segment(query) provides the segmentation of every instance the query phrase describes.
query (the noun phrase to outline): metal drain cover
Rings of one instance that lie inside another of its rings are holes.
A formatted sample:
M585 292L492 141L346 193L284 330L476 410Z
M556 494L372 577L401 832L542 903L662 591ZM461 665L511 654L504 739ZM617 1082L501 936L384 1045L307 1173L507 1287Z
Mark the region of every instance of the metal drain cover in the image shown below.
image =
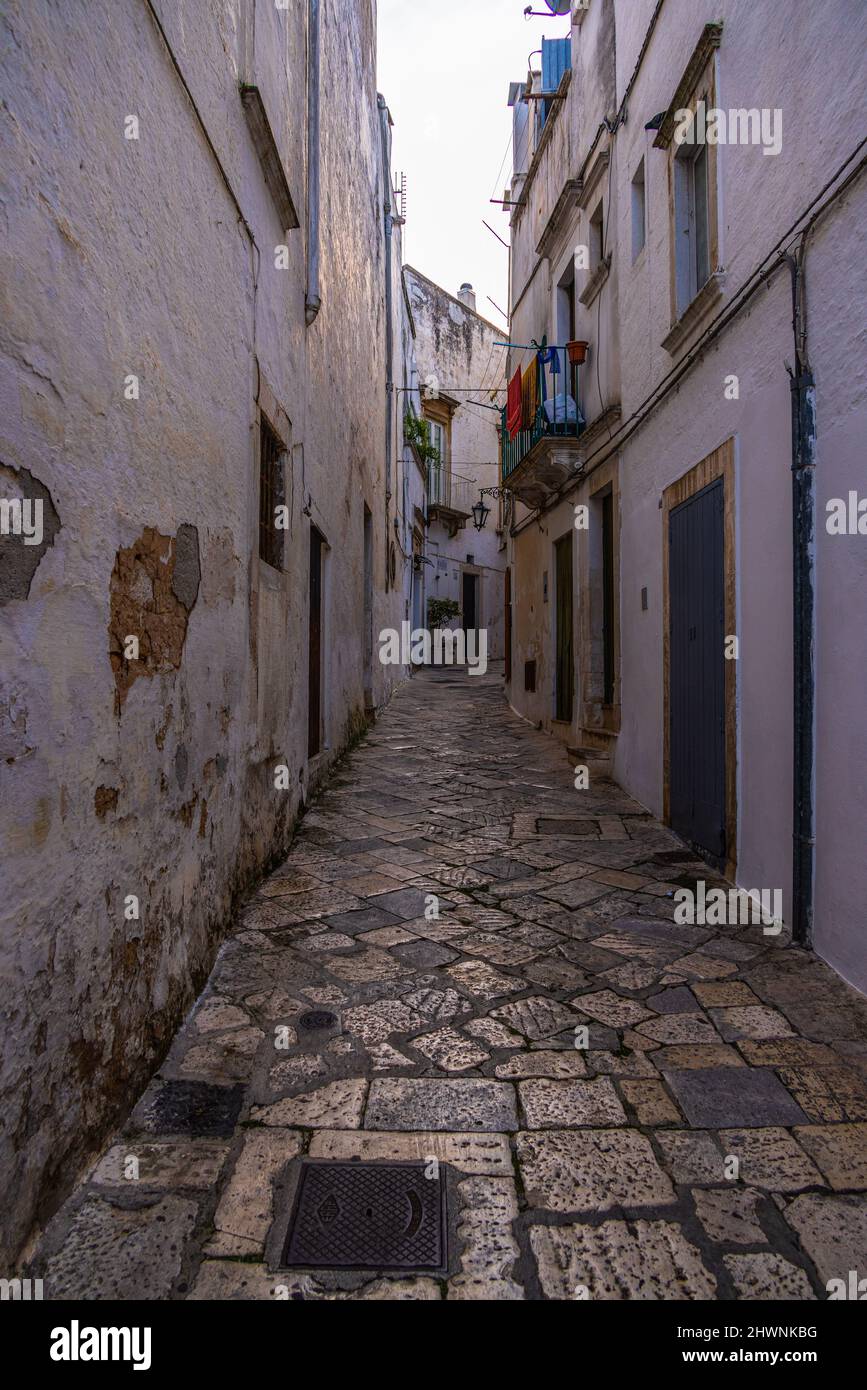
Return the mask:
M282 1260L283 1266L354 1270L444 1270L446 1262L445 1185L442 1175L427 1178L424 1163L371 1163L304 1160Z
M542 817L537 820L536 833L542 835L560 836L565 838L598 836L599 830L597 821L584 819L559 819Z
M298 1025L303 1031L316 1031L332 1027L336 1022L336 1017L332 1012L324 1011L309 1011L299 1016Z

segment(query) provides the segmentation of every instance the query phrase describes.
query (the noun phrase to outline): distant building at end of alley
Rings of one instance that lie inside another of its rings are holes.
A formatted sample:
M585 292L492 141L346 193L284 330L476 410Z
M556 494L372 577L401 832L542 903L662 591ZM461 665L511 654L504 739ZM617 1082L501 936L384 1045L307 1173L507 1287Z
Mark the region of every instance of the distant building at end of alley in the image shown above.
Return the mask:
M465 283L454 296L408 265L404 270L416 329L416 353L423 418L427 422L429 440L437 455L428 465L426 494L427 536L424 598L454 599L461 612L456 622L465 630L485 629L488 661L500 661L504 655L504 577L506 565L505 527L509 500L482 494L483 489L499 487L499 431L504 382L506 329L499 329L478 312L472 287ZM490 510L481 529L476 529L472 510L481 498ZM413 614L416 627L425 625L420 604Z

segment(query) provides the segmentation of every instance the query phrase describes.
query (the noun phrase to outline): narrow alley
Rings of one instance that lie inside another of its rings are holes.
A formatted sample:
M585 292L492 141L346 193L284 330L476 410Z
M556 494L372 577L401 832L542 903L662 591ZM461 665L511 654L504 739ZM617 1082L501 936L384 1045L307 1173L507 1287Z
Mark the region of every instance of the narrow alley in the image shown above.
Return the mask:
M0 1053L0 1303L28 1304L21 1344L38 1370L88 1361L199 1379L237 1353L293 1374L296 1339L333 1349L332 1303L470 1304L535 1305L569 1336L588 1310L607 1376L700 1360L830 1363L860 1351L857 1302L867 1301L867 544L864 224L867 220L867 4L858 0L170 0L4 0L0 15ZM284 1319L260 1304L293 1301Z
M373 730L346 756L302 822L287 858L247 899L202 994L129 1120L52 1222L30 1266L55 1299L820 1299L867 1254L867 1004L814 955L756 927L718 929L674 922L677 886L720 880L607 776L604 758L589 766L589 787L577 790L568 752L508 709L498 673L476 678L453 669L420 673L397 693ZM352 1171L410 1176L398 1201L374 1186L360 1205L341 1201L341 1184ZM410 1218L391 1243L397 1267L384 1272L379 1238L405 1206ZM303 1220L289 1222L303 1184L316 1195ZM329 1249L347 1268L317 1269L315 1249Z

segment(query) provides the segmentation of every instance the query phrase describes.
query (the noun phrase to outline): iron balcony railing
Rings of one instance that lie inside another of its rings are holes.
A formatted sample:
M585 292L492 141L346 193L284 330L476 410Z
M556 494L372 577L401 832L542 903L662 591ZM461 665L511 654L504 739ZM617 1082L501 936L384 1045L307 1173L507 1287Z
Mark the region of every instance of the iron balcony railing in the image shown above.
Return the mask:
M509 438L506 407L501 411L501 480L504 484L542 437L555 436L577 438L585 427L583 417L577 405L577 393L579 365L570 364L566 347L553 347L546 350L547 361L538 364L535 400L531 424L523 426L513 438Z
M453 473L447 466L440 463L432 463L428 465L427 483L428 508L439 506L445 509L470 515L473 504L477 499L479 485L472 480Z

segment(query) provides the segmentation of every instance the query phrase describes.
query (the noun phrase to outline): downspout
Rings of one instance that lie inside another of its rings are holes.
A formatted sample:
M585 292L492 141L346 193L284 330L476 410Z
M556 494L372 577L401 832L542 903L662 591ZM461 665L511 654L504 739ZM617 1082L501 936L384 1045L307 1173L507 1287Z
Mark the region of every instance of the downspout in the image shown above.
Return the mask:
M792 931L795 942L809 947L813 933L815 845L814 818L815 775L815 585L816 551L815 504L816 433L815 381L808 361L805 301L804 260L807 240L803 237L797 255L785 255L791 276L795 366L789 370L792 410L793 633L794 718Z
M320 189L320 0L308 0L307 145L308 186L307 207L307 288L305 302L305 316L307 327L313 323L321 308L319 275Z
M385 589L390 589L390 542L389 525L392 467L392 432L394 384L393 379L393 305L392 282L392 245L393 227L389 140L388 135L388 109L383 97L378 94L382 155L382 168L384 184L385 276L386 320L386 380L385 465L386 471L385 484Z

